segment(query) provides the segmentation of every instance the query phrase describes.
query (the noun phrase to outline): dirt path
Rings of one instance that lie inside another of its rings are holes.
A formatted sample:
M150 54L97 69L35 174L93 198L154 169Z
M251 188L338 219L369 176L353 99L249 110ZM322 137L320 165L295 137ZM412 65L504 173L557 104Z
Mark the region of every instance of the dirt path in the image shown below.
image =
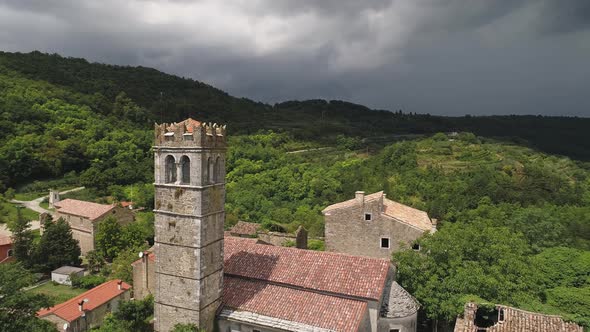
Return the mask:
M11 203L19 204L27 208L39 213L48 213L53 215L52 211L42 208L40 204L47 196L43 196L30 201L11 200ZM8 228L6 224L0 224L0 235L12 236L12 234ZM60 192L60 196L71 192L80 191L86 187L78 187L72 189ZM38 220L31 220L31 230L40 229L40 224Z

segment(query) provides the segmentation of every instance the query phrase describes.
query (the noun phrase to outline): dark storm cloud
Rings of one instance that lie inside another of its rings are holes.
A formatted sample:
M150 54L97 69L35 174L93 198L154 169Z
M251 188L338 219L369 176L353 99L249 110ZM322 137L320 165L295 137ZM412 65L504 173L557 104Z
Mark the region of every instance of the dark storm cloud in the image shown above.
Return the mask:
M362 1L350 0L235 0L231 1L199 0L65 1L0 0L0 49L11 51L41 50L108 63L152 66L164 71L204 81L234 94L268 102L313 98L344 99L377 108L439 114L471 114L514 113L590 115L590 96L584 91L590 80L590 0L554 1L389 0Z

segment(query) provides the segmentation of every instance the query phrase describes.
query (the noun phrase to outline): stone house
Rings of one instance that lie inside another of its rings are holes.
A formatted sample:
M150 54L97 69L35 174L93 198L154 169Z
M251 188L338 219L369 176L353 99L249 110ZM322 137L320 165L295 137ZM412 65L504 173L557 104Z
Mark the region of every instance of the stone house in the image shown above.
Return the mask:
M154 168L155 190L155 231L154 260L145 254L133 266L137 270L133 277L140 281L134 286L147 288L137 291L138 296L153 292L155 298L154 315L154 329L159 332L169 332L177 323L193 323L208 331L214 331L216 324L221 332L235 331L254 332L305 331L326 332L331 331L412 332L416 331L418 303L394 281L394 270L389 260L336 253L321 252L261 244L257 238L226 237L223 228L225 217L225 155L227 144L225 127L189 119L178 123L155 124Z
M72 230L73 238L79 241L82 256L86 254L90 251L95 249L95 236L100 222L111 216L117 219L118 222L123 225L130 223L134 220L134 213L129 209L113 204L102 204L72 199L67 199L54 203L56 209L54 217L55 220L62 218L69 224Z
M328 206L322 211L325 222L325 243L326 251L339 252L355 255L361 255L379 258L390 259L392 252L398 251L405 246L419 250L419 246L414 242L425 233L436 231L436 220L429 218L426 212L399 203L386 198L386 194L381 191L368 195L361 191L357 191L353 199Z
M102 323L104 317L107 313L116 311L121 300L130 300L130 292L131 286L120 280L111 280L100 285L69 300L52 307L38 311L37 316L42 319L52 322L56 327L58 331L71 332L79 332L86 331L98 326Z
M482 331L491 332L521 332L528 331L557 332L583 332L583 328L575 323L569 322L565 322L560 316L540 314L502 305L496 305L494 310L490 312L485 309L485 316L480 310L477 304L469 302L465 306L464 314L457 318L455 326L454 332L478 332Z

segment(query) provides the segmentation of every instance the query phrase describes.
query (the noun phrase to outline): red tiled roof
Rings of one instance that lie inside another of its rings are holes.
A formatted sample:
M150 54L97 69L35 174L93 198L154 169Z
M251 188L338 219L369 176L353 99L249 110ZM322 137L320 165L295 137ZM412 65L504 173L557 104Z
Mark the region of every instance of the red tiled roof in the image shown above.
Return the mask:
M193 119L192 118L188 118L188 119L182 121L178 123L173 123L167 128L166 129L171 132L175 130L176 129L178 125L185 125L186 131L188 133L193 133L194 129L194 127L198 127L201 126L201 122Z
M7 236L0 236L0 246L9 245L13 243L13 241L11 237Z
M134 204L135 203L127 201L124 201L120 202L120 205L123 207L128 207Z
M334 253L322 252L257 244L250 240L234 237L226 237L225 241L224 256L224 273L228 275L268 281L313 290L329 292L343 295L380 300L390 266L389 260Z
M538 313L530 312L519 309L500 305L495 306L504 312L504 320L486 329L489 332L521 332L532 331L555 332L583 332L583 328L574 323L566 322L559 316L551 315L546 315ZM475 324L475 318L477 310L477 304L468 302L465 306L465 311L463 317L458 317L455 326L455 332L475 332L479 329Z
M85 299L90 300L84 304L83 307L86 311L91 311L118 296L131 288L129 284L122 282L120 291L118 288L118 282L121 280L112 280L102 284L67 301L50 308L41 310L37 312L37 316L42 317L53 314L69 322L73 321L80 317L82 312L79 309L79 302Z
M60 201L55 205L59 213L64 213L79 216L93 220L97 219L113 209L116 205L108 205L78 200L72 199L66 199L61 201Z
M367 303L362 301L333 296L287 287L271 284L266 282L230 277L224 277L223 302L224 306L280 319L301 323L336 331L357 331L367 309Z
M260 229L260 225L261 224L242 221L238 221L238 223L231 228L230 233L233 234L245 235L254 236L257 234L259 227Z

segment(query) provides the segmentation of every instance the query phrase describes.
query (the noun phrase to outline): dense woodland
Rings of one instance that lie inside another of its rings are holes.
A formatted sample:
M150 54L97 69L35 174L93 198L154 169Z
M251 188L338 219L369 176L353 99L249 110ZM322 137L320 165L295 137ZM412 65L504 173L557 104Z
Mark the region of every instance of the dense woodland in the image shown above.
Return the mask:
M424 210L441 221L438 233L420 239L421 252L410 250L394 255L401 284L416 296L429 319L452 322L467 299L505 304L542 312L559 314L590 327L590 134L590 118L523 116L465 117L454 118L371 110L348 102L317 100L270 105L232 97L206 84L140 67L117 67L35 52L27 54L0 53L0 192L7 196L43 193L50 187L87 186L76 197L97 200L131 200L149 210L153 204L153 155L151 151L153 122L181 120L189 116L202 120L228 124L230 146L227 163L227 228L239 220L255 221L274 231L291 231L303 224L315 238L323 236L323 220L320 211L329 204L352 198L356 189L371 192L384 190L390 198ZM101 258L126 266L143 242L154 234L144 230L107 229L103 231L121 235L118 243L103 243ZM130 271L120 267L116 276L127 278ZM151 224L148 213L141 218L144 228ZM11 224L11 215L0 220ZM136 243L132 248L119 243Z

